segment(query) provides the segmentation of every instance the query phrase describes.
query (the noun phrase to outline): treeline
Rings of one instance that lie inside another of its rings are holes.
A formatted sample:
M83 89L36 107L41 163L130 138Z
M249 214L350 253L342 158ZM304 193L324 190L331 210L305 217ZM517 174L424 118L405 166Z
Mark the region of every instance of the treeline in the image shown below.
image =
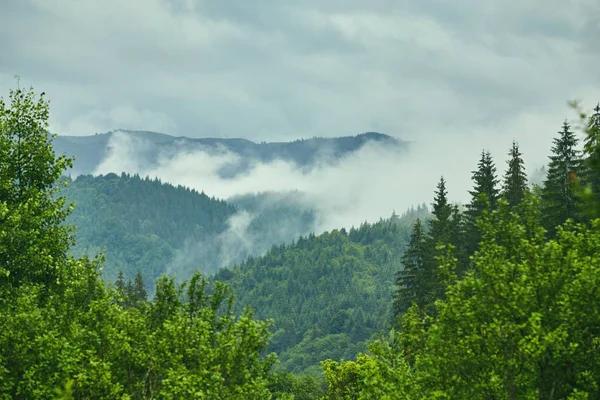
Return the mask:
M323 366L328 386L327 399L367 399L376 398L421 399L529 399L596 399L600 398L600 232L600 104L589 117L580 111L586 134L582 146L566 120L553 144L544 185L528 187L521 151L514 141L509 153L508 167L502 178L498 177L490 152L484 150L472 176L474 183L470 202L462 212L449 201L444 179L439 181L433 206L434 217L427 226L419 221L414 224L409 245L402 258L403 268L397 275L393 312L394 326L389 334L371 342L368 353L346 362L324 361Z

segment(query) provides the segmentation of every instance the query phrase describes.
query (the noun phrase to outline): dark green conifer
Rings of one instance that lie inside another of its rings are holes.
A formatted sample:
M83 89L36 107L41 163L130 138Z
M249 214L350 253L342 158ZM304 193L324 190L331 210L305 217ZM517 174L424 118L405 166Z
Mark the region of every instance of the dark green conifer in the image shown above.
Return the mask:
M133 285L133 301L135 305L138 302L147 300L147 294L141 271L138 269Z
M514 140L509 153L508 168L505 174L502 194L502 198L506 199L510 207L514 207L520 204L525 194L528 190L524 162L522 158L522 154L519 150L518 144Z
M583 162L581 153L577 148L578 140L571 130L568 122L564 121L562 129L559 133L560 136L554 139L547 175L541 193L543 212L543 224L551 236L553 236L557 226L562 224L570 218L576 221L580 220L579 203L575 190L576 181L583 171Z
M584 140L584 175L582 181L584 190L583 195L583 209L584 213L587 218L596 218L600 216L600 102L594 109L594 113L589 117L586 129L586 136Z
M489 151L482 150L480 161L479 161L477 170L472 171L472 179L474 182L473 190L469 192L471 196L471 202L466 206L465 219L465 250L468 255L473 255L481 238L481 235L476 224L477 219L487 207L495 208L500 194L497 186L499 182L497 178L495 165Z
M429 223L429 229L427 243L428 250L419 290L423 293L423 300L422 302L425 306L432 305L436 299L442 298L444 293L444 288L440 279L437 256L441 255L439 250L441 246L452 244L453 220L452 222L453 207L448 200L446 182L442 176L435 192L434 203L432 204L433 212L432 210L433 217Z
M420 290L421 278L424 271L429 249L427 243L427 237L421 220L417 218L410 236L410 241L408 247L402 257L403 270L397 273L396 282L396 290L393 305L394 319L404 314L411 305L414 302L423 307L425 299L424 293Z

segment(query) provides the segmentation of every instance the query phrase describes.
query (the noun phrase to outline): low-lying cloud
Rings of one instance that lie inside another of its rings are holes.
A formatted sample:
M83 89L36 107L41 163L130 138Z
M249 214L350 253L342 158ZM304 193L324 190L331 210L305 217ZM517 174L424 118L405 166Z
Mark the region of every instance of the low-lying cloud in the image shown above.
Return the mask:
M503 174L511 141L492 134L432 135L421 142L413 142L408 151L370 141L357 151L349 154L334 163L319 162L309 171L299 169L295 164L282 160L267 162L251 161L245 171L233 178L223 179L218 172L226 165L238 163L241 156L229 152L189 151L182 149L180 153L160 156L156 165L145 169L136 161L144 145L143 140L132 141L125 133L115 132L111 138L109 155L96 169L95 174L128 172L158 178L168 183L190 187L216 197L225 199L239 195L269 191L300 191L299 200L316 210L319 221L318 231L351 226L389 216L394 210L401 212L414 205L431 202L436 185L442 175L446 178L450 197L453 201L465 203L469 200L468 190L472 187L471 171L475 169L481 149L490 149L495 159L499 174ZM552 129L543 134L533 132L516 135L530 173L546 163L552 138L558 129ZM529 121L522 121L515 128L523 128Z
M314 211L314 224L310 230L317 234L327 230L357 226L366 221L373 222L390 216L394 211L400 214L412 206L432 202L436 186L442 174L446 180L451 201L465 204L469 199L468 191L472 188L471 173L476 167L482 149L491 150L500 177L504 174L508 153L512 140L497 134L496 130L515 131L514 139L519 143L529 174L533 174L546 163L552 142L562 122L561 118L541 132L532 128L544 120L549 121L548 116L522 118L493 127L486 133L472 132L433 134L409 145L408 150L371 141L333 163L327 150L311 169L302 169L293 163L281 159L270 162L250 161L244 171L231 178L224 179L220 173L223 167L240 163L241 156L223 149L216 151L212 148L189 151L183 145L178 152L160 155L150 168L142 155L149 148L144 139L133 138L125 132L116 131L112 135L107 156L97 168L94 174L121 173L138 173L143 176L157 177L164 182L189 187L222 199L234 199L239 196L264 192L284 192L284 203L293 201L294 207ZM306 228L294 221L281 224L281 232L273 233L268 239L273 242L257 244L259 238L248 227L260 216L261 210L242 210L228 220L228 229L206 243L186 242L176 253L166 272L185 279L196 266L206 273L213 273L216 269L241 262L249 255L260 255L267 251L271 244L293 240L300 234L307 234ZM198 259L218 260L216 265L199 265ZM565 105L565 116L569 112Z

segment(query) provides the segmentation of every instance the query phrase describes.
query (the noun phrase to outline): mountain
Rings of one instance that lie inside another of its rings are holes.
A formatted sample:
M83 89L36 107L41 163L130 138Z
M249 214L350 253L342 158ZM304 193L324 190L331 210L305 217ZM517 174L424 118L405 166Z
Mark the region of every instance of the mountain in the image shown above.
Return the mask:
M72 175L93 174L101 163L124 141L135 150L140 169L147 170L158 164L159 160L170 159L183 152L201 151L212 155L228 153L237 156L235 160L221 168L219 173L222 178L232 177L242 172L253 162L271 162L275 160L285 160L293 163L303 170L310 169L319 162L334 163L342 157L356 151L369 142L393 146L403 149L407 148L408 143L381 133L369 132L353 136L334 138L319 138L305 139L288 142L257 143L244 139L176 137L156 132L119 130L88 136L56 136L53 145L56 153L75 157L74 167L69 171Z
M123 271L126 279L133 279L138 269L142 272L149 289L153 288L152 282L163 273L174 274L179 278L188 278L197 267L205 274L212 274L221 267L241 262L250 256L262 255L275 244L291 242L299 236L314 231L315 217L313 211L297 201L298 193L261 193L236 197L229 202L209 197L203 193L180 186L176 187L156 179L145 178L135 175L109 173L101 176L81 175L67 185L61 192L69 202L75 202L76 206L66 222L76 226L76 244L71 251L76 255L88 254L93 255L105 249L106 263L104 269L104 277L114 282L119 271Z

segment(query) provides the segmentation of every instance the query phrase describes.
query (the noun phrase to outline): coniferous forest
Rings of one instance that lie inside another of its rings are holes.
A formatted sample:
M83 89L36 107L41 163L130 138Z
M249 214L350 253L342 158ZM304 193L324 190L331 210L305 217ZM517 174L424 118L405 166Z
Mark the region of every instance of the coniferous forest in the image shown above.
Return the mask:
M48 130L49 102L31 89L16 88L0 104L0 378L0 399L190 399L600 399L600 104L589 114L575 106L579 125L559 120L542 185L530 185L525 172L526 154L521 153L518 142L507 143L508 164L498 166L487 149L475 154L469 203L463 206L452 201L452 191L442 174L432 193L432 205L353 228L334 230L318 235L310 233L314 216L310 209L278 207L254 224L255 235L270 231L284 218L304 225L307 233L284 239L261 256L244 254L212 276L190 272L185 280L176 279L167 268L184 237L205 240L226 230L226 220L242 208L251 209L256 199L239 199L235 204L153 179L130 175L80 176L74 182L64 177L73 159L55 153ZM218 265L216 253L200 260Z

